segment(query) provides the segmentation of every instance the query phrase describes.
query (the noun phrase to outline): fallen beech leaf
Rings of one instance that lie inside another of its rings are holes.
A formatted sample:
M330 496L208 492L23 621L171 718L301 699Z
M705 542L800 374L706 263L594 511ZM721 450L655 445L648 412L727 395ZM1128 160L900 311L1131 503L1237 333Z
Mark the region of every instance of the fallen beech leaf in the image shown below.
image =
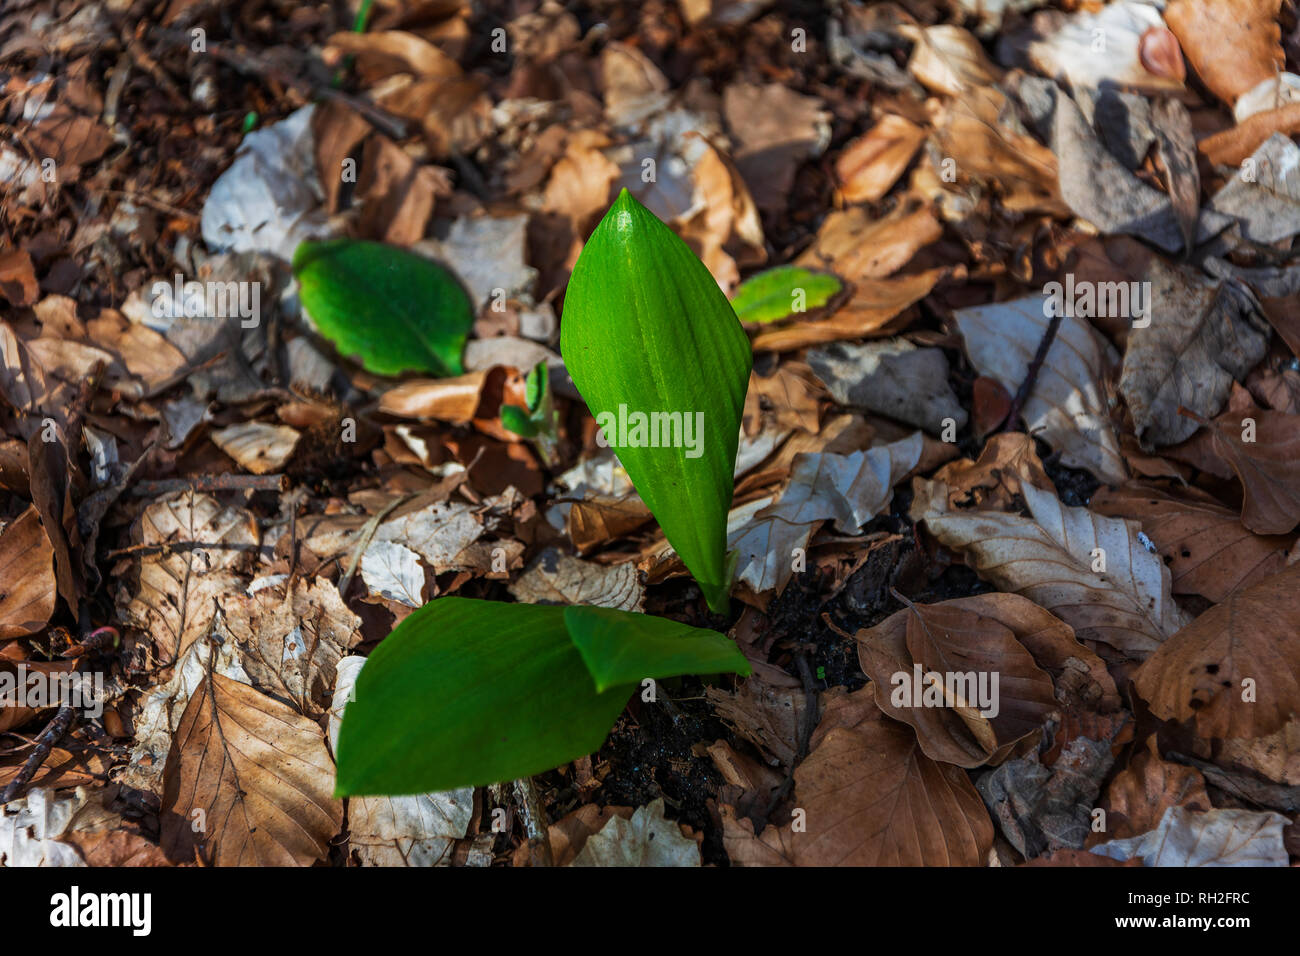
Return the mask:
M372 541L366 548L361 561L361 574L364 582L371 593L413 608L423 605L426 582L424 569L414 551L393 541Z
M788 862L798 866L983 866L993 842L993 827L979 797L964 770L935 762L923 754L909 728L883 717L873 706L863 717L864 708L853 708L857 721L823 730L815 749L794 773L800 808L806 812L806 832L788 836L789 826L755 837L747 819L732 826L725 843L732 859L758 859L755 848L744 844L756 840L767 846L772 863L788 854ZM874 692L870 686L848 696L862 701Z
M1222 101L1230 106L1243 94L1276 74L1285 64L1278 21L1281 0L1171 0L1164 12L1165 19L1202 82Z
M1109 841L1091 848L1091 852L1119 860L1140 859L1146 867L1253 866L1289 866L1289 857L1283 842L1282 830L1291 823L1286 816L1273 812L1264 813L1237 809L1216 809L1198 813L1177 805L1167 809L1157 828L1140 836Z
M1252 295L1238 283L1205 281L1197 272L1153 259L1145 279L1150 282L1149 325L1134 325L1129 332L1118 389L1132 412L1136 432L1144 447L1174 444L1192 435L1197 422L1178 413L1183 406L1205 417L1215 416L1223 406L1234 379L1241 380L1267 353L1270 329Z
M988 512L961 513L947 508L947 490L942 484L918 479L911 515L946 546L967 552L975 570L1002 590L1022 594L1071 625L1080 639L1101 642L1131 658L1142 660L1184 625L1186 618L1171 598L1169 570L1137 540L1138 523L1093 514L1089 509L1064 506L1052 492L1021 483L1021 491L1032 517Z
M1254 408L1241 419L1230 411L1208 423L1215 451L1230 467L1242 484L1244 497L1241 521L1249 530L1266 535L1291 533L1300 521L1300 416Z
M994 85L1002 78L1002 70L989 60L977 38L967 30L955 25L941 24L922 28L909 24L900 25L898 32L914 40L914 46L907 67L912 76L931 91L956 96L973 87Z
M1294 598L1300 585L1300 563L1235 593L1171 637L1135 672L1136 691L1147 701L1153 714L1162 720L1193 721L1197 735L1203 738L1256 738L1278 731L1295 715L1300 697L1300 607Z
M1300 102L1290 102L1282 106L1253 114L1235 126L1206 137L1197 142L1198 149L1212 165L1240 166L1274 134L1290 136L1300 130Z
M887 114L865 134L847 145L836 162L836 172L844 200L849 203L872 202L881 199L901 176L925 138L925 133L919 126L900 116Z
M1114 351L1081 317L1065 316L1022 411L1030 431L1061 452L1062 461L1074 467L1085 468L1107 483L1121 483L1128 474L1110 421L1104 385L1109 367L1116 362ZM1046 314L1050 301L1048 296L1036 294L1011 301L956 310L954 316L973 364L982 375L995 379L1012 395L1019 390L1049 322Z
M383 393L379 401L379 411L398 417L444 421L456 424L465 424L475 418L492 374L491 368L448 379L418 380L406 381Z
M1172 591L1177 594L1199 594L1216 603L1284 568L1293 540L1287 537L1254 535L1242 524L1237 513L1218 504L1207 495L1190 488L1176 496L1149 484L1133 483L1117 488L1101 488L1088 505L1100 514L1137 520L1172 573Z
M1106 813L1105 830L1093 837L1104 835L1105 839L1121 839L1140 835L1157 828L1167 809L1177 806L1196 811L1207 811L1212 807L1203 776L1196 769L1161 759L1156 743L1156 738L1152 736L1146 749L1138 751L1127 767L1112 780L1101 805Z
M198 854L214 866L262 865L307 866L327 855L330 841L343 825L343 802L332 797L334 770L320 726L245 684L211 672L190 699L175 735L165 774L165 791L161 810L162 846L169 859L190 862Z
M594 497L574 502L567 518L566 528L571 541L580 554L586 554L605 544L629 534L650 521L652 516L639 497L632 496L624 499Z
M761 422L764 403L770 406L772 419L780 429L799 429L815 435L820 431L820 410L819 399L825 394L817 385L811 371L804 366L788 362L782 364L770 375L751 374L743 419L747 432L756 426L761 433L764 427Z
M576 867L697 867L701 865L699 845L696 841L683 835L680 825L664 819L664 801L661 796L646 806L637 809L630 819L617 815L611 817L599 831L590 835L570 865Z
M246 565L259 540L257 524L246 510L222 506L211 496L186 493L148 506L132 529L131 542L141 550L138 590L122 613L127 623L149 634L159 664L169 665L180 659L197 640L206 636L213 622L217 599L241 588L236 571Z
M568 866L581 850L591 835L600 831L615 816L630 820L636 808L624 806L613 806L601 807L593 803L587 803L548 826L548 836L553 855L554 866Z
M509 586L510 593L522 602L532 604L584 604L630 611L644 610L644 589L634 563L602 565L582 560L552 549L544 550L527 570Z
M212 441L242 467L255 474L268 474L280 471L292 456L300 437L299 432L287 426L251 421L216 430L211 433Z
M931 209L915 197L904 197L893 211L882 218L873 220L863 206L833 212L823 221L813 245L796 259L796 265L829 271L854 283L889 276L911 260L917 251L940 237L943 230Z
M0 642L35 633L44 627L53 613L57 594L57 586L54 571L54 551L35 506L29 506L19 516L8 523L0 534L0 598Z
M930 759L969 768L1002 762L1022 744L1036 745L1047 717L1058 709L1052 681L1019 638L1015 625L1059 632L1059 639L1075 645L1069 626L1022 597L1002 594L905 607L877 625L857 633L859 659L875 690L875 701L885 715L912 725L922 750ZM999 611L1006 606L1010 620L1004 621ZM1078 644L1080 658L1088 652Z
M730 130L739 142L732 156L758 208L767 211L783 210L789 201L796 172L801 163L824 152L831 139L830 116L819 98L801 95L780 82L760 86L743 82L728 84L723 93L723 112Z

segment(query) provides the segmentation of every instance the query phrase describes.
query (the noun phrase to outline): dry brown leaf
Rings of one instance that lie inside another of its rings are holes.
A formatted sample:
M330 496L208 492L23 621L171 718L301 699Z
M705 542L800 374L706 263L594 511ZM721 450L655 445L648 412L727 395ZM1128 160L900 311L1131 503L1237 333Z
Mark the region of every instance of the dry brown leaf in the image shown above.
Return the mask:
M1226 598L1169 639L1139 668L1134 677L1137 691L1148 703L1153 714L1163 720L1192 721L1197 735L1204 738L1258 738L1281 730L1300 710L1300 601L1300 563Z
M1038 665L1012 628L999 617L999 601L983 601L978 607L962 599L930 605L910 605L872 628L857 632L859 659L875 688L876 703L884 713L913 727L922 751L932 759L967 768L1002 762L1022 745L1035 746L1047 717L1057 709L1052 680ZM981 596L1030 605L1018 614L1036 614L1038 629L1056 628L1071 643L1074 635L1064 623L1017 595Z
M824 730L813 752L795 771L797 804L805 813L806 832L793 833L790 825L755 837L747 819L732 825L723 841L733 861L772 865L787 862L797 866L983 866L993 842L993 827L979 795L964 770L932 761L922 753L910 729L875 712L861 717L862 708L848 707L840 714L850 721ZM850 696L859 700L874 693L870 685Z
M1231 107L1241 95L1264 81L1273 78L1285 65L1278 19L1281 0L1171 0L1164 12L1164 18L1196 73L1209 90Z
M462 70L456 61L430 42L412 33L398 30L376 32L339 32L329 36L327 48L337 56L352 55L355 68L367 83L386 78L395 73L406 73L422 77L451 78L461 76Z
M255 474L268 474L280 471L292 456L300 437L299 432L287 426L251 421L215 430L211 433L212 442L245 469Z
M911 514L946 546L965 552L973 568L1001 590L1021 594L1071 625L1080 640L1101 642L1130 658L1142 660L1182 627L1187 619L1170 594L1170 572L1157 556L1148 552L1138 540L1138 523L1093 514L1089 509L1064 506L1053 492L1022 483L1021 491L1032 517L983 511L965 513L949 509L947 490L941 483L918 480Z
M830 138L830 115L819 98L799 94L780 82L761 86L738 81L727 86L723 93L723 112L730 130L738 142L732 157L758 207L766 211L783 210L788 202L796 171L800 163L824 150Z
M957 97L972 87L993 86L1001 79L1003 71L990 61L978 39L968 31L958 26L945 24L922 27L906 24L900 26L898 32L914 40L915 44L907 66L909 72L930 91Z
M412 156L387 137L375 133L367 142L360 162L361 174L357 182L355 197L362 205L356 225L360 236L407 247L421 239L437 198L451 196L452 188L447 172L440 167L418 164Z
M904 197L893 211L883 218L873 220L865 208L855 207L828 215L819 229L814 244L794 261L796 265L832 272L851 282L885 278L891 275L912 259L916 252L942 235L942 228L931 209L915 197Z
M1290 825L1288 818L1276 812L1263 813L1238 809L1214 809L1199 813L1175 805L1167 809L1157 828L1139 836L1111 841L1093 847L1092 852L1121 860L1138 859L1147 867L1266 866L1287 867L1289 858L1283 840L1283 828Z
M1239 166L1276 132L1290 137L1300 130L1300 102L1292 102L1280 107L1253 114L1233 127L1198 140L1197 148L1212 165Z
M608 543L631 533L649 521L652 515L639 497L623 498L593 497L574 502L566 520L567 534L580 554L586 554Z
M925 133L919 126L900 116L888 113L865 134L847 145L836 162L836 171L843 197L848 203L873 202L883 197L900 177L925 138Z
M660 797L638 809L628 818L616 814L610 817L598 832L590 834L570 865L577 867L696 867L701 865L700 849L696 840L684 835L681 826L664 818L664 799Z
M763 407L770 408L775 424L782 429L800 429L815 435L820 429L819 400L822 392L810 370L795 363L782 363L771 375L762 375L752 371L746 396L744 417L748 429L750 421L757 421Z
M18 517L8 523L0 533L0 641L26 636L42 629L54 611L57 593L57 586L54 571L54 550L35 507L30 505Z
M1092 843L1140 835L1157 828L1168 807L1181 806L1191 810L1206 811L1212 807L1202 774L1193 768L1161 759L1154 736L1149 739L1148 747L1137 752L1126 768L1111 781L1101 805L1106 814L1105 830L1094 834L1090 839Z
M761 331L753 339L753 349L787 352L820 343L894 334L910 320L910 315L903 315L910 307L930 293L941 279L961 273L948 267L937 267L914 274L882 279L868 279L857 283L851 297L827 319L793 323L780 328Z
M1300 524L1300 416L1254 408L1242 417L1230 411L1208 423L1215 452L1226 462L1242 484L1244 497L1241 521L1250 530L1263 535L1289 534Z
M934 474L933 481L946 485L948 510L1010 511L1015 509L1022 482L1026 482L1039 488L1050 488L1051 483L1038 457L1033 439L1021 432L1003 432L989 437L977 460L963 459L946 465Z
M165 790L161 812L163 849L170 860L187 862L199 857L212 866L259 865L308 866L327 855L330 841L343 825L343 803L333 797L334 769L320 726L249 686L211 672L191 697L174 738L165 773Z
M1270 329L1252 296L1237 283L1206 281L1199 272L1153 259L1144 280L1150 283L1148 325L1134 325L1129 332L1118 389L1133 416L1137 436L1146 448L1177 443L1189 437L1196 428L1196 421L1178 413L1184 407L1203 416L1214 416L1222 409L1234 379L1240 381L1267 353Z
M615 816L630 820L635 811L634 807L624 806L601 807L593 803L587 803L548 826L548 834L555 866L568 866L582 849L589 837L598 832Z
M513 371L497 365L493 368L444 379L416 379L403 382L381 394L378 407L381 412L397 417L450 422L456 424L466 424L476 417L481 403L490 389L490 377L499 379Z
M1102 488L1090 501L1090 508L1104 515L1136 519L1170 568L1174 594L1199 594L1217 603L1237 591L1283 569L1293 540L1287 537L1254 535L1242 524L1238 514L1193 488L1176 496L1149 484L1133 483L1119 488Z

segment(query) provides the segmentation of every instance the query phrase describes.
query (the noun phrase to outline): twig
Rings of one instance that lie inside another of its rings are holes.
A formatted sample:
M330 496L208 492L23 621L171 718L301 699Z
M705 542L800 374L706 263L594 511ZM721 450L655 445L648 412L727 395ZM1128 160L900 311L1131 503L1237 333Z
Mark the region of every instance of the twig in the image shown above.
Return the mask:
M8 784L0 795L0 805L6 804L17 798L31 781L55 745L70 730L76 715L76 707L71 704L64 704L38 737L34 748L17 776Z
M340 581L338 590L341 598L346 602L347 598L347 591L354 576L362 555L383 519L395 509L415 497L415 494L408 494L392 501L368 520L361 530L344 575Z
M1028 367L1026 376L1014 397L1002 426L1002 430L1013 430L1017 428L1022 408L1032 391L1047 354L1056 336L1063 317L1063 310L1057 309L1051 318L1039 344L1038 348Z
M534 866L554 866L553 852L549 839L549 833L539 794L531 777L514 780L514 788L530 850L530 860Z
M801 723L798 747L784 781L773 794L762 816L761 822L765 827L771 815L785 798L793 786L795 769L809 753L812 733L818 722L818 706L817 693L811 669L803 653L797 653L795 659L805 689L805 708L804 719Z
M133 496L152 497L176 491L190 490L203 492L212 491L285 491L288 487L288 479L284 474L262 475L245 475L229 473L210 475L199 475L186 478L137 482L129 491Z

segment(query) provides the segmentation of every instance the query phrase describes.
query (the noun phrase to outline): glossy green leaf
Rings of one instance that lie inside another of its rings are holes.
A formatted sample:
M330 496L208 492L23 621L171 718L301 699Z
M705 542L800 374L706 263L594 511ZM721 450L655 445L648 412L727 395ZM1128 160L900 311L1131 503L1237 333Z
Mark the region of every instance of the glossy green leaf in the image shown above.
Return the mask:
M734 642L719 632L692 627L666 618L597 607L569 606L563 611L570 638L577 648L594 680L596 689L601 692L622 685L637 686L645 678L662 678L691 674L735 673L746 677L751 671L748 661Z
M341 795L423 793L491 783L539 773L597 750L633 691L628 685L600 693L566 630L563 607L500 603L448 597L434 600L411 614L371 653L360 674L340 729L337 758L337 792Z
M321 335L330 341L343 356L357 359L369 372L393 376L410 370L441 376L463 374L461 355L473 321L473 307L467 294L452 274L429 259L406 250L376 242L346 239L302 242L294 255L293 270L299 284L302 305Z
M636 613L596 608L513 604L449 597L430 602L407 617L369 656L345 710L338 741L336 790L340 796L421 793L496 782L536 774L595 751L643 678L667 678L691 673L750 672L741 651L722 634Z
M726 518L734 487L733 473L742 410L752 359L748 340L732 309L708 270L673 232L624 190L588 240L573 270L565 299L561 328L561 350L568 371L641 496L658 521L667 538L700 585L711 608L720 612L727 608Z
M792 316L802 304L803 311L819 308L831 300L842 289L842 283L835 276L795 266L782 266L757 274L738 286L731 304L741 322L766 323Z

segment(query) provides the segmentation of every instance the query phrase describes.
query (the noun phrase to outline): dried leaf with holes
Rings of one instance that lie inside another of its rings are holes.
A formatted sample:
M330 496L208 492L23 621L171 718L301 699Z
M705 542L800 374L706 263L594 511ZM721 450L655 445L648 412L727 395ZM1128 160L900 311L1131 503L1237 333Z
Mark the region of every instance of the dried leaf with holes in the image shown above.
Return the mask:
M1205 738L1259 738L1280 730L1300 709L1300 604L1295 600L1300 587L1300 563L1228 597L1173 636L1143 664L1134 677L1137 691L1148 703L1153 714L1163 720L1191 721L1198 736Z

